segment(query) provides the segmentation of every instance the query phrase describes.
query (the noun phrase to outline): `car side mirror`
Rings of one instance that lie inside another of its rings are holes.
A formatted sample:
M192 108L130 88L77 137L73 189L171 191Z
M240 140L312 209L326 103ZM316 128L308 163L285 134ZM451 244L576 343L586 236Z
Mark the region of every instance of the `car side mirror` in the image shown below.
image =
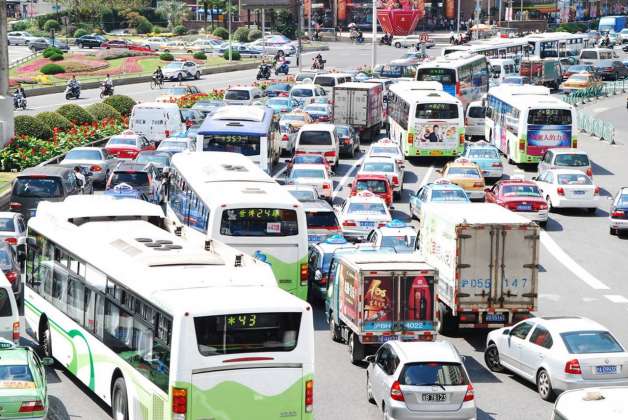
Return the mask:
M353 189L353 185L351 182L347 184L347 187L351 189L352 187Z
M43 365L46 366L50 366L54 365L54 359L50 357L43 357L41 360Z
M373 363L375 362L376 356L374 355L371 355L367 356L365 360L369 363Z
M442 175L443 172L442 169L436 169L436 170L435 172Z
M538 177L534 176L530 179L535 181L538 179L536 178Z
M322 278L322 274L320 270L318 268L315 273L315 274L314 278L316 282L320 282Z
M509 335L511 330L509 329L505 329L502 334L505 335Z

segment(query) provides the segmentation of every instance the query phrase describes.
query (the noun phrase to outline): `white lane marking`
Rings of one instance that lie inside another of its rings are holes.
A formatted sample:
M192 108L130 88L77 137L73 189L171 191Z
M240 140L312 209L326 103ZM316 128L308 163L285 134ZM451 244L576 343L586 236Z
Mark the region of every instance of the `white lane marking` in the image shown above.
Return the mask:
M550 253L570 271L593 289L602 290L609 290L610 288L587 271L574 260L551 238L549 234L545 232L541 232L540 239L541 237L541 242Z
M334 190L331 199L333 200L337 195L354 171L357 167L357 166L361 164L365 157L361 157L360 159L355 162L351 168L347 172L340 181Z
M560 295L556 294L544 294L542 293L538 295L539 299L550 300L548 301L558 302L560 299Z
M276 179L287 170L287 165L285 166L274 175L273 178Z
M628 303L628 299L625 297L621 295L604 295L607 299L614 303Z
M582 297L582 301L586 303L595 301L599 300L597 298L589 297Z
M594 115L595 114L598 114L606 111L610 109L609 107L600 107L593 110Z
M429 167L427 172L425 174L420 184L419 183L419 188L420 188L426 184L429 180L434 169L434 167L433 165Z

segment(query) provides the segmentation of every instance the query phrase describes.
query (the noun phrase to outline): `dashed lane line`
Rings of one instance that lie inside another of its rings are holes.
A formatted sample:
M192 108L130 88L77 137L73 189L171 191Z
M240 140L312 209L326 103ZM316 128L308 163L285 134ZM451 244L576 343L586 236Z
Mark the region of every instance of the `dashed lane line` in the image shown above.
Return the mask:
M628 299L625 297L621 295L604 295L608 300L614 303L628 303Z

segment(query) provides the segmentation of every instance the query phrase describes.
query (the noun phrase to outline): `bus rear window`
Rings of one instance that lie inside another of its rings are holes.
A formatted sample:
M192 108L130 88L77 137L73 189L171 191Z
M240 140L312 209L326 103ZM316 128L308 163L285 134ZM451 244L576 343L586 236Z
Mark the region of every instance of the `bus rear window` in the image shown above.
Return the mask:
M533 109L529 111L528 124L539 125L572 125L572 118L571 111L567 109Z
M423 119L455 119L459 116L458 112L458 108L457 104L437 103L430 103L428 104L418 104L416 110L416 118Z
M255 237L270 237L293 236L298 234L298 227L297 214L295 210L264 208L243 208L239 209L228 209L223 211L221 219L220 234L226 236Z
M25 177L18 177L13 188L13 195L21 197L45 198L62 197L62 187L60 178L42 177Z
M332 139L330 133L326 131L302 131L298 141L300 146L323 146L332 145Z
M116 171L113 175L110 183L112 186L124 183L128 184L133 187L145 187L150 185L148 174L145 172L128 172Z
M419 68L417 71L417 81L435 81L439 82L443 84L455 84L456 79L456 75L455 70L451 69L435 68Z
M206 135L203 140L203 151L215 151L239 153L248 156L256 156L260 154L260 137L256 136L234 135Z
M288 352L293 350L297 347L301 317L301 313L245 313L213 316L195 317L194 320L198 350L204 356L212 356L242 353L265 352Z

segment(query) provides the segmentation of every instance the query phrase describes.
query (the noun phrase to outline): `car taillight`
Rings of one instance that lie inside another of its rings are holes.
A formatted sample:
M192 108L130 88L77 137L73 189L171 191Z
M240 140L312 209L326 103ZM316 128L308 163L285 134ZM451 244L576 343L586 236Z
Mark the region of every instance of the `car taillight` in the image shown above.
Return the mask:
M164 134L165 134L166 137L169 137L170 135L170 130L165 130Z
M187 390L185 389L173 387L172 390L172 406L173 420L184 420L187 412Z
M395 186L399 185L399 180L398 176L395 175L392 177L392 181Z
M100 172L102 171L102 167L98 165L93 165L90 167L90 171L93 172Z
M305 411L308 412L312 412L313 410L314 395L313 390L313 380L307 380L305 384L305 396L304 400L305 404Z
M326 183L322 185L322 187L324 190L328 190L331 189L331 185Z
M378 227L382 227L386 226L387 222L379 222L378 225Z
M512 210L516 210L517 208L517 203L511 202L509 202L505 205L508 209Z
M474 389L472 385L473 384L468 384L467 387L466 393L463 400L465 402L474 400Z
M13 271L8 271L4 273L5 275L5 276L10 283L13 284L16 282L17 278L17 273Z
M308 264L306 263L302 263L300 266L300 281L301 285L307 285L308 279Z
M473 185L473 187L479 188L484 187L484 183L480 182L474 182Z
M500 162L494 162L490 165L493 167L501 167L499 168L503 167L502 163Z
M43 411L45 410L44 406L41 400L34 400L32 401L26 401L22 402L22 403L19 410L20 413L29 413Z
M589 177L592 177L592 170L591 168L587 168L586 173Z
M581 368L578 360L576 359L572 359L565 364L564 372L568 374L582 374Z
M612 212L611 215L612 218L623 218L625 213L621 210L616 210Z
M464 144L465 140L465 135L461 133L460 135L459 133L459 142L461 145Z
M22 205L21 203L17 202L11 202L9 205L10 209L13 210L17 210L21 209Z
M519 144L519 150L524 151L525 151L525 145L526 147L525 139L520 139Z
M17 245L17 238L11 237L7 238L5 238L5 242L10 245L14 245L13 246Z
M336 152L335 150L333 151L328 151L324 153L324 156L327 157L334 157L336 156Z
M594 192L595 195L599 195L600 191L600 187L598 186L596 186Z
M455 87L457 97L458 96L460 96L460 82L456 82Z
M289 139L288 135L287 134L283 134L282 139L282 141L288 141Z
M12 338L15 343L19 342L20 336L20 323L19 321L15 321L12 325Z
M549 206L545 203L533 203L533 210L546 210L548 207Z
M355 221L351 220L347 220L343 221L342 225L346 227L353 227L357 226Z
M344 145L345 144L350 144L350 138L348 137L347 137L343 138Z
M557 190L556 189L558 195L564 196L565 194L565 192L563 188L562 187L558 187Z
M327 277L326 275L322 275L320 280L319 283L320 285L325 286L327 285Z
M390 396L393 400L400 401L405 401L405 399L400 387L399 381L396 381L392 384L390 392Z

